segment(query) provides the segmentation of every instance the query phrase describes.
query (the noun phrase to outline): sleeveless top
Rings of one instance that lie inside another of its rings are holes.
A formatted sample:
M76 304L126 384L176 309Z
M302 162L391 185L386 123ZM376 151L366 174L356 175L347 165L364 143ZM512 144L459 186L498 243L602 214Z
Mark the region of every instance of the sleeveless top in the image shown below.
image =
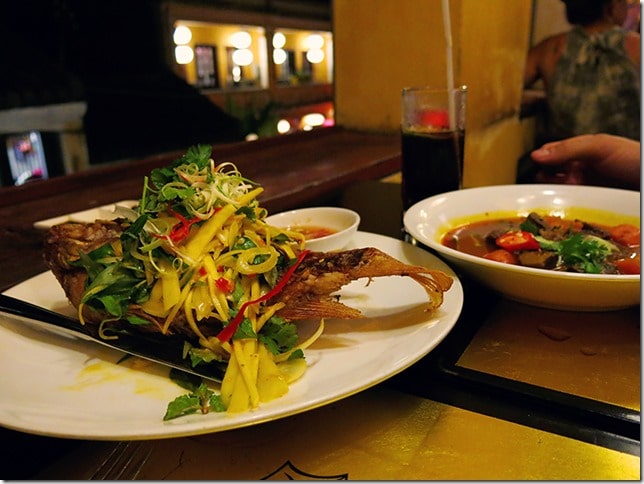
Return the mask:
M640 140L640 78L638 70L625 51L624 41L627 31L618 27L589 36L582 28L575 26L568 32L565 49L558 62L548 90L548 116L549 136L553 139L561 139L580 134L605 133L623 136L636 140Z

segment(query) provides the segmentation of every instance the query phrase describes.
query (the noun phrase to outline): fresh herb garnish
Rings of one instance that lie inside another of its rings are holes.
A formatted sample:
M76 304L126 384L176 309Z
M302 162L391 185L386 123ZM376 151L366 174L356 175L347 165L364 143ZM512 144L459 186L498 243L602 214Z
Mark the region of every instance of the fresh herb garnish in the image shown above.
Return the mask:
M223 412L226 410L221 401L221 397L213 391L208 388L201 378L178 370L172 369L170 373L170 378L176 383L182 387L190 391L190 393L182 395L176 398L168 404L163 420L166 421L180 417L200 412L205 415L211 411L218 412Z
M232 354L237 351L236 365L247 368L244 358L259 358L261 370L273 375L274 384L263 379L252 388L251 408L257 407L259 393L270 399L283 394L286 383L280 380L275 355L291 359L305 357L301 349L292 351L298 340L296 326L274 315L279 308L270 302L283 288L308 252L303 250L304 240L264 222L267 212L256 199L263 189L243 177L232 162L215 165L210 145L193 146L169 166L153 170L145 179L142 194L137 207L120 224L124 229L119 238L81 256L75 265L85 268L88 276L78 313L82 321L82 306L88 306L104 314L101 326L110 321L127 321L134 326L156 324L161 333L192 331L193 337L184 341L183 358L189 360L193 368L226 368L223 383L233 360ZM197 412L222 411L229 404L200 381L189 378L182 386L191 392L169 403L164 421ZM115 338L124 327L105 327ZM240 351L248 342L251 353Z
M293 347L296 343L298 338L296 325L287 322L281 317L273 316L264 326L259 338L273 354L279 354L287 351Z
M568 238L557 241L552 241L539 236L535 237L538 241L542 249L556 252L559 256L562 264L576 268L581 272L596 274L602 273L605 266L605 259L612 251L618 249L611 243L598 237L576 233Z

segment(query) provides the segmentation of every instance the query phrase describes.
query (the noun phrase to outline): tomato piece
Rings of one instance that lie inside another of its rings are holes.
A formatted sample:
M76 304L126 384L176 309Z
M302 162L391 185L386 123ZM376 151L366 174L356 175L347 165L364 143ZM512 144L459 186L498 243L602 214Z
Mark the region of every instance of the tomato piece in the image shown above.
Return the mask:
M515 255L508 251L503 249L499 249L487 253L482 256L486 259L491 260L498 262L517 265L518 261Z
M290 266L282 277L272 289L268 292L256 299L247 301L241 306L237 314L216 336L220 341L225 342L229 341L233 336L237 328L243 320L246 309L249 305L260 303L270 299L281 292L297 268L311 251L309 250L303 250L298 256L295 262Z
M640 245L640 228L630 224L622 224L614 226L610 230L610 235L613 241L631 247Z
M621 274L640 274L640 257L633 258L628 258L620 259L614 262L617 268Z
M538 242L532 233L525 231L511 231L499 236L495 241L496 245L510 252L521 250L538 250L540 247Z

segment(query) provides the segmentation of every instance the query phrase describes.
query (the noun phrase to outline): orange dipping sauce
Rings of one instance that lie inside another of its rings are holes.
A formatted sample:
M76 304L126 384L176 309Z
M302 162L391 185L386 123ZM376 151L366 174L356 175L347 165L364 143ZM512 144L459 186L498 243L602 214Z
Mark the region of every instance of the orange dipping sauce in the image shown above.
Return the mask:
M316 239L334 234L338 231L332 229L320 226L292 226L288 228L303 235L306 240Z

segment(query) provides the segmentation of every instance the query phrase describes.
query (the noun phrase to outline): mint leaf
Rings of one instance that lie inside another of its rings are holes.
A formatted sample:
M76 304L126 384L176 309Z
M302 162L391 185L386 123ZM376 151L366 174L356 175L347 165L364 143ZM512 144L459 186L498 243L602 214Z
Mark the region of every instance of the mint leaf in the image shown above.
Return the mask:
M211 411L219 412L226 411L219 395L212 391L203 382L193 392L179 396L168 404L163 420L165 421L192 414L199 412L205 414Z
M197 413L201 408L201 402L199 398L196 394L191 393L189 394L185 394L178 397L168 404L163 420L166 421L186 415Z

